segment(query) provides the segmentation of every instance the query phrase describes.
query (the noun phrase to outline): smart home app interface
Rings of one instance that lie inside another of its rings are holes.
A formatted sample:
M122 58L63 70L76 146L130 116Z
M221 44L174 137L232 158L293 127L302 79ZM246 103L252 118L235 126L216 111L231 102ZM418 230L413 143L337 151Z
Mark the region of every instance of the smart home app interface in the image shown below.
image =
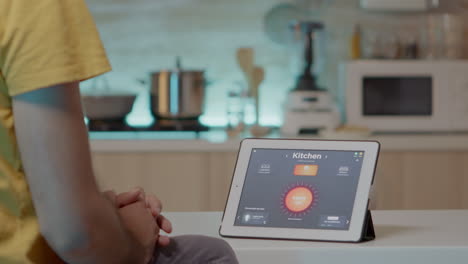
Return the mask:
M348 230L364 155L364 151L344 151L263 149L253 149L251 155L235 221L235 226L252 226L321 229Z

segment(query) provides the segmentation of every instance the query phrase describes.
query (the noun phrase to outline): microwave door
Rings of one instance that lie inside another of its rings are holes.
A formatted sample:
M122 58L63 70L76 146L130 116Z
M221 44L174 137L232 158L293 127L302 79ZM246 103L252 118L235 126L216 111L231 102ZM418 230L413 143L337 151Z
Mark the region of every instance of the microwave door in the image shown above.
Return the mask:
M364 116L370 116L409 117L414 116L425 117L430 117L433 112L432 78L429 76L411 76L407 77L365 77L363 80L363 107L362 112Z
M347 124L352 125L364 126L375 132L438 132L468 130L468 61L456 62L452 61L358 61L346 63L343 67L344 71L343 78L345 115Z
M430 132L443 130L448 125L440 123L446 121L441 121L437 116L439 112L445 112L437 101L440 96L434 88L441 81L432 75L427 75L419 75L397 76L364 76L362 79L362 98L361 111L362 117L370 128L376 132Z

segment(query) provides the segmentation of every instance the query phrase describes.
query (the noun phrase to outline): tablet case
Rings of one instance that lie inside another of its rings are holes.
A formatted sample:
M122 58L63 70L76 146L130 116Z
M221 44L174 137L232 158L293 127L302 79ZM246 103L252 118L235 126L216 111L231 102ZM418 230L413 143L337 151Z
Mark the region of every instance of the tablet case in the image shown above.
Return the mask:
M372 218L371 211L368 209L366 213L363 225L362 234L360 240L356 241L357 242L365 242L373 240L376 238L375 233L375 231ZM221 231L221 225L218 231L220 235L220 236L224 237L237 238L241 238L243 237L230 236L226 236L221 234L220 229ZM253 239L272 239L270 238L263 238L260 237L256 238ZM289 239L279 239L282 240L291 240ZM339 242L345 242L343 241L336 241ZM329 242L334 242L332 241L326 241ZM223 217L224 219L224 215L223 213ZM321 240L316 240L319 241Z
M357 242L363 242L370 241L375 239L375 232L372 218L371 211L369 210L367 210L362 231L362 233L361 240Z

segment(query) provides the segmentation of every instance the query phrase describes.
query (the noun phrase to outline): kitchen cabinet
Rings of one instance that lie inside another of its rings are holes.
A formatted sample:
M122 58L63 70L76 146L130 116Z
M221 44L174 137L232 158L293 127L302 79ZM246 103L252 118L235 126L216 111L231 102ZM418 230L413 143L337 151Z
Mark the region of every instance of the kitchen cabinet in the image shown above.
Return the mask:
M102 189L113 189L117 191L124 191L136 186L142 186L149 192L156 193L164 202L165 211L216 211L223 210L230 184L237 153L233 151L216 151L210 152L204 151L178 152L93 152L93 158L95 171L98 182ZM468 209L468 151L382 151L377 168L374 188L371 195L372 200L371 207L377 209Z
M125 191L137 186L141 186L148 192L156 194L160 199L164 201L164 210L177 211L198 211L211 210L209 202L210 198L209 159L209 154L203 153L108 153L104 154L94 154L93 157L94 168L98 182L102 190L114 189L119 192ZM215 180L214 183L219 182Z
M468 152L454 151L442 151L440 152L383 152L378 167L376 176L374 197L377 208L382 209L464 209L468 208Z

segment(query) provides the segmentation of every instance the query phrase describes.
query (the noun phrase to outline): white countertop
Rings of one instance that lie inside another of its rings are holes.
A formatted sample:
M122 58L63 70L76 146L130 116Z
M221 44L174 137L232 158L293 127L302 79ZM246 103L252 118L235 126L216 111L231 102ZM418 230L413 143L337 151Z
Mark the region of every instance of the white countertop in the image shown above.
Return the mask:
M372 213L376 235L376 240L362 243L344 243L322 242L292 241L253 239L225 239L233 248L241 263L325 263L330 264L337 263L358 264L367 263L391 264L400 263L423 264L438 263L467 263L468 257L468 210L397 210L393 211L373 211ZM218 233L222 212L212 212L176 213L165 213L172 222L174 227L174 235L189 234L198 234L219 237Z
M237 152L241 139L251 135L246 134L241 137L229 138L223 130L212 130L214 131L202 132L198 135L194 132L90 132L91 149L95 152ZM452 134L405 134L383 135L374 135L366 137L340 136L327 138L313 137L293 137L303 139L309 138L322 139L335 139L376 140L381 143L382 151L468 151L468 133L456 133ZM284 138L274 132L269 138Z

